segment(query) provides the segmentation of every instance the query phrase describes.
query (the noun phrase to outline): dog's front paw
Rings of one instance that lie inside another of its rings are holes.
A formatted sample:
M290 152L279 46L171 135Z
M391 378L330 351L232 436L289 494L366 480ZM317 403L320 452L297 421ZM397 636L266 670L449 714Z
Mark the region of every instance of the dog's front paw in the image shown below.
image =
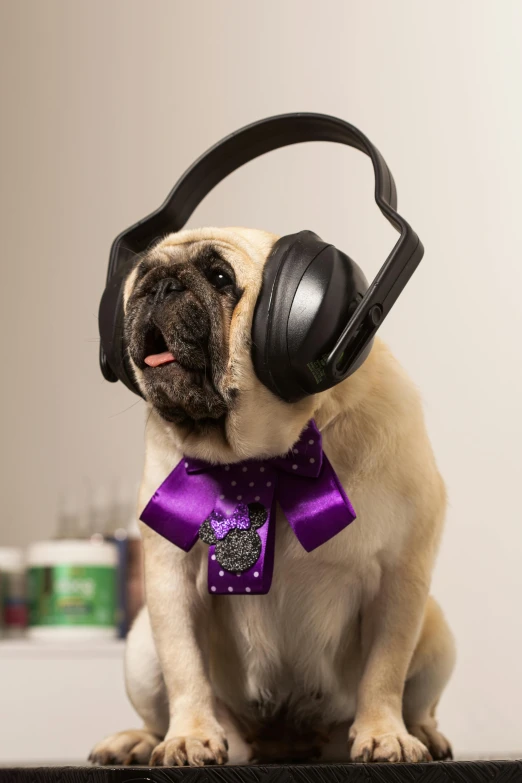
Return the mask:
M150 758L150 766L190 766L221 765L226 763L228 759L228 742L221 733L211 736L180 736L167 738L155 748Z
M421 741L404 730L393 730L389 731L375 730L370 727L358 727L354 724L350 730L349 741L351 745L350 759L355 762L388 762L392 763L407 762L424 762L433 760L427 748Z
M88 760L97 765L114 765L123 766L148 764L152 751L160 741L159 737L145 730L128 730L109 736L97 744L93 749Z

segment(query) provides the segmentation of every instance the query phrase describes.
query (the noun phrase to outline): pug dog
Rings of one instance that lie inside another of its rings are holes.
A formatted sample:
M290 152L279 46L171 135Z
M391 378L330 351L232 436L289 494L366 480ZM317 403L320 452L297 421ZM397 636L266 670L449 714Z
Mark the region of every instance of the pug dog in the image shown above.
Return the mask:
M139 497L139 513L184 455L219 464L286 455L312 417L322 434L324 449L357 513L356 521L310 554L300 545L281 512L277 510L274 579L268 595L211 596L207 589L207 547L200 540L188 554L142 524L145 567L146 604L129 634L126 651L126 684L129 697L144 727L121 732L102 740L89 758L98 764L195 765L317 759L387 762L414 762L451 758L450 744L437 728L436 707L454 666L454 642L441 610L428 591L445 515L446 493L429 443L417 390L382 342L376 339L367 360L353 375L329 390L293 403L284 402L263 386L254 371L251 356L251 326L266 259L277 237L259 230L207 228L177 232L158 242L136 265L125 286L125 335L134 374L148 404L145 466Z

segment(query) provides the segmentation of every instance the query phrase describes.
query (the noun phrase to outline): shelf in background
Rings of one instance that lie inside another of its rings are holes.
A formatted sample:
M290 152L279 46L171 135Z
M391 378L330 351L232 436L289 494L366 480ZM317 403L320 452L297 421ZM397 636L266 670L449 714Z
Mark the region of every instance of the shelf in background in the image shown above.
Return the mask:
M17 659L66 658L74 659L83 658L123 658L125 646L125 640L121 639L107 640L86 640L66 642L62 640L45 642L22 638L17 639L0 639L0 660L13 658Z

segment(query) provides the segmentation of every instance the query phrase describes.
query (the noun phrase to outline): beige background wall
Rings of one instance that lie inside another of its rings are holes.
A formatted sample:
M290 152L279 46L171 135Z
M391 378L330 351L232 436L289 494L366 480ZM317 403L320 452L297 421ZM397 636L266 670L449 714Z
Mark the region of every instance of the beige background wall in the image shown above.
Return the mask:
M115 234L159 205L177 177L204 149L235 128L267 115L301 109L337 114L361 127L385 154L398 183L400 206L425 243L425 260L381 332L422 390L429 428L450 495L450 512L434 587L458 636L459 668L442 706L443 725L461 751L522 751L521 598L522 584L520 495L522 278L520 224L522 162L521 57L522 4L516 0L356 1L266 0L262 3L159 0L4 0L0 3L2 251L1 267L2 445L0 543L21 544L54 533L57 494L65 487L138 480L142 456L143 405L122 387L105 384L97 369L97 311L110 244ZM240 171L205 200L190 224L246 224L284 233L310 227L351 254L372 276L395 238L373 203L371 165L357 152L325 145L306 146L276 153Z

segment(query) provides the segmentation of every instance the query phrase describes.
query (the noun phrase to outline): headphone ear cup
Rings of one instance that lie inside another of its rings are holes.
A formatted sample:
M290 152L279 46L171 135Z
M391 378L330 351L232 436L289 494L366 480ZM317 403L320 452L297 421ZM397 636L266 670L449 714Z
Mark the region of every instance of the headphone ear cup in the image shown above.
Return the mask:
M286 400L288 387L292 385L292 395L304 396L301 390L287 378L287 383L281 384L281 377L289 373L290 369L286 335L286 319L285 314L289 313L295 291L303 274L312 260L326 245L317 235L310 231L302 231L295 234L283 236L275 243L263 269L263 278L254 313L252 329L252 358L255 371L261 382L275 394Z
M142 397L142 393L135 380L125 352L124 337L124 292L125 282L132 266L124 265L110 277L101 299L99 308L98 319L100 338L100 363L104 377L111 382L121 381L132 391Z
M261 381L278 396L290 403L331 387L355 370L369 353L371 344L355 366L348 368L340 380L327 377L325 369L326 359L368 288L368 282L359 267L345 254L324 242L312 232L305 231L278 239L265 266L262 286L255 312L252 332L254 368Z
M310 264L302 277L294 297L287 321L287 332L288 352L292 375L306 394L314 394L332 387L353 373L369 355L372 342L357 357L356 361L346 366L339 377L327 376L326 365L328 357L368 289L368 282L359 266L350 258L330 244Z

